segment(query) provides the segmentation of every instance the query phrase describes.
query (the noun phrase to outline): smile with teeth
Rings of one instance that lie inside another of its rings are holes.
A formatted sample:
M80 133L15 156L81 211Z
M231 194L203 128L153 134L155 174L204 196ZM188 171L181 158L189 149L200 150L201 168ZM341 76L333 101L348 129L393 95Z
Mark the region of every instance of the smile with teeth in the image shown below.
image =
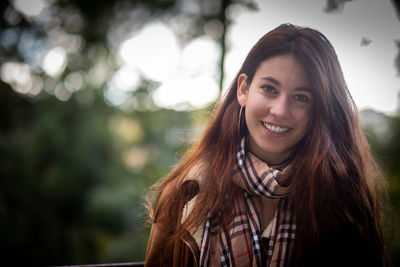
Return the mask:
M278 133L278 134L287 132L291 129L290 128L286 128L273 125L269 124L265 122L263 122L263 124L267 130L268 130L274 133Z

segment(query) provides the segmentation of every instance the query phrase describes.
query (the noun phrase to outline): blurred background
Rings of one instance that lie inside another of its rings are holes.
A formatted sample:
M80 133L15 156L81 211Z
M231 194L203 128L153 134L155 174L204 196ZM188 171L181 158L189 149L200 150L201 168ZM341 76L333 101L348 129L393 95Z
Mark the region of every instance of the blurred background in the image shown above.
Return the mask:
M58 0L2 0L0 4L0 251L2 262L38 266L143 261L149 229L146 225L145 197L148 187L169 172L177 162L189 143L201 133L218 98L224 94L250 48L264 33L286 22L317 28L330 39L338 53L349 88L359 109L363 127L388 182L391 205L385 217L388 245L393 263L400 267L400 119L399 115L400 33L400 5L398 0L310 0L306 1L272 0Z

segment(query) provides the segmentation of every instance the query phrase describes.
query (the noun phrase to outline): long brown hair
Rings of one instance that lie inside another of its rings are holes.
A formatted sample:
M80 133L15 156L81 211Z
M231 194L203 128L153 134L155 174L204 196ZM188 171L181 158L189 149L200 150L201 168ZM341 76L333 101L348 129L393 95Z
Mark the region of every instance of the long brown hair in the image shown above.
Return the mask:
M269 32L260 39L250 51L223 100L217 104L210 121L202 136L196 141L174 169L157 188L158 196L150 210L153 220L157 221L160 209L167 215L163 217L172 234L172 239L177 239L188 229L200 228L210 215L223 214L222 218L228 218L223 223L229 223L230 212L234 209L231 199L236 193L237 189L231 179L232 170L235 163L235 154L241 138L247 131L244 121L238 127L240 106L236 97L238 75L242 73L247 74L249 84L261 62L271 57L284 54L292 54L302 63L307 72L312 85L313 103L308 131L302 141L298 144L295 171L292 176L290 197L291 209L296 217L296 254L301 256L307 246L320 239L324 232L333 229L340 230L343 224L351 223L363 238L375 247L381 255L383 242L380 221L381 213L378 169L375 164L358 121L358 111L348 90L334 48L326 37L317 30L284 24ZM182 186L188 173L199 165L206 165L202 174L201 186L192 186L189 190ZM181 213L184 203L197 193L196 204L189 217L180 225Z

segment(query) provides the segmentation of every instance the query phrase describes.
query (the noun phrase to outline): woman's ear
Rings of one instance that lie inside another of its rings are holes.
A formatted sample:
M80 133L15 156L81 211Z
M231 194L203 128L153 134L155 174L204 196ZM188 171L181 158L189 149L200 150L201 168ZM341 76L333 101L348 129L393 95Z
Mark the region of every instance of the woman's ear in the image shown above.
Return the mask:
M247 82L247 76L245 73L241 73L238 78L237 83L237 99L239 103L242 107L244 107L246 106L248 90L250 88L248 88L249 86Z

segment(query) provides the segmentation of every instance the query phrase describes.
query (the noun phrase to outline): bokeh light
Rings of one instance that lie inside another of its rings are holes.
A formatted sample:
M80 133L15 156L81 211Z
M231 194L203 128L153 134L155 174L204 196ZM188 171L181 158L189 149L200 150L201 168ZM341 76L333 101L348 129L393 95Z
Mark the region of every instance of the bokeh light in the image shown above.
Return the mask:
M66 66L67 62L67 55L63 47L61 47L57 46L49 50L43 60L42 68L46 73L47 75L52 76L56 76L62 73L64 70Z

